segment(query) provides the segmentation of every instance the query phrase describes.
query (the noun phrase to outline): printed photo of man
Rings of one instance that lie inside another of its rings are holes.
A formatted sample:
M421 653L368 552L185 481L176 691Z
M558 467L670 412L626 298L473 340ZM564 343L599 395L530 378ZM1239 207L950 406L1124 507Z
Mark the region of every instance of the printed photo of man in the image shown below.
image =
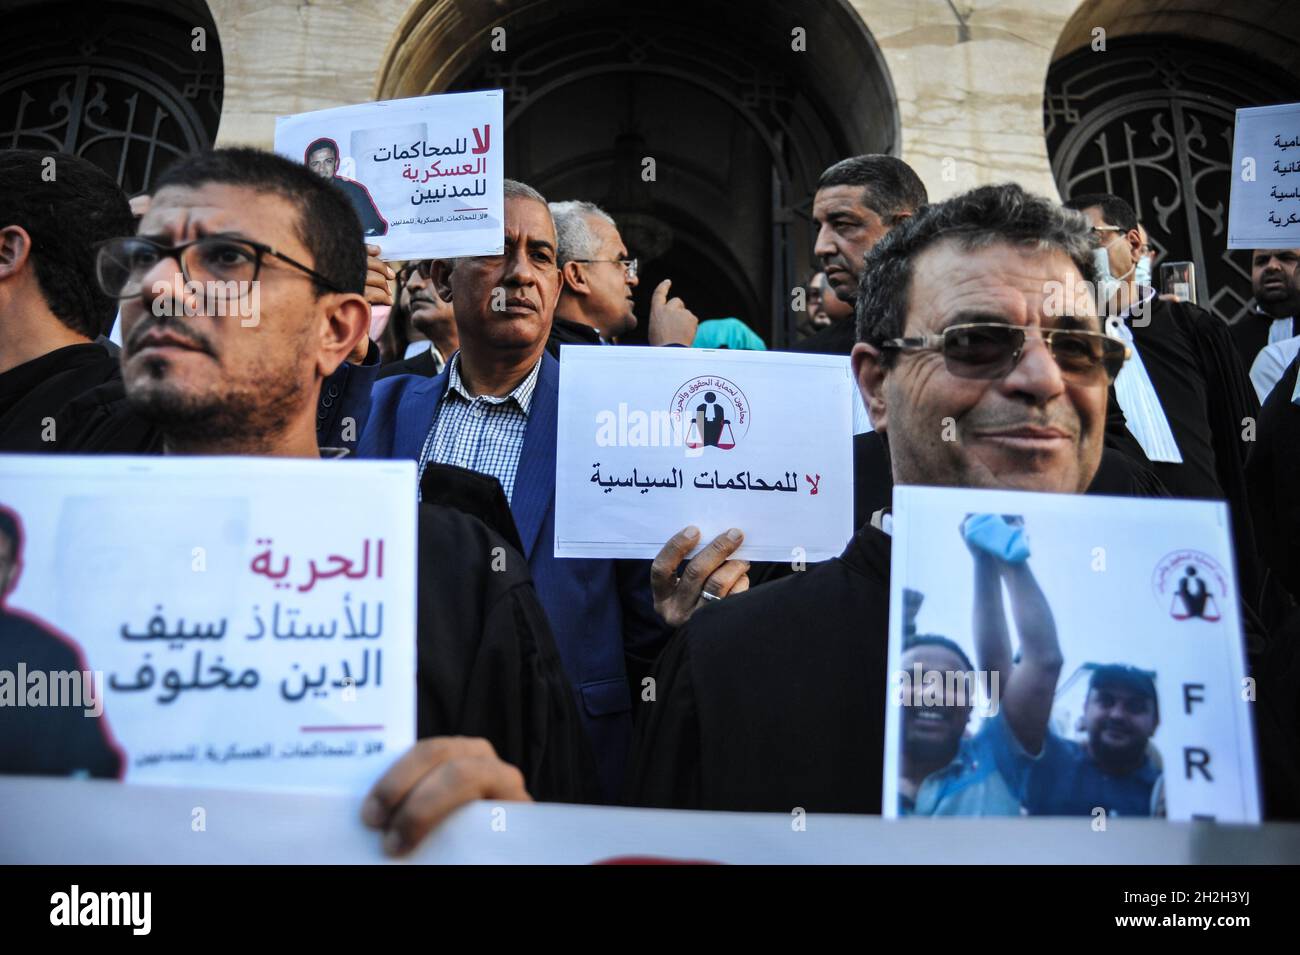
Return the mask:
M28 775L68 775L120 778L123 768L123 755L114 742L102 712L102 684L89 686L88 671L80 646L37 617L12 608L8 603L21 575L23 546L22 525L16 512L0 504L0 773Z
M356 212L366 236L382 236L388 233L388 224L378 209L368 190L362 183L338 175L340 160L339 148L334 140L329 138L318 138L308 145L304 155L304 162L315 174L330 181L343 192Z

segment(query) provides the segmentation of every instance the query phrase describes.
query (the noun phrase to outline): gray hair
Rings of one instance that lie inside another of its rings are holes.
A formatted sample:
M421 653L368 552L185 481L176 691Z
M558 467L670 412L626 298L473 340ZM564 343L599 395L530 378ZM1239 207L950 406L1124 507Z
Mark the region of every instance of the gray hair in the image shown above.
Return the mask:
M524 183L510 179L503 179L503 199L529 199L546 205L547 201L536 189Z
M614 219L596 204L580 200L570 200L550 203L549 207L556 226L557 236L557 263L561 268L570 261L591 259L597 254L598 240L590 225L590 217L599 219L617 227Z
M508 179L503 179L503 201L511 199L528 199L549 207L547 201L536 189L522 182L506 178ZM465 256L446 259L451 269L457 268Z
M953 239L967 252L1000 243L1066 253L1091 287L1097 281L1092 256L1090 220L1080 212L1068 210L1047 198L1027 193L1021 186L1012 183L980 187L939 203L928 205L890 230L867 254L856 301L856 328L858 340L874 344L903 336L914 262L921 253L941 240Z

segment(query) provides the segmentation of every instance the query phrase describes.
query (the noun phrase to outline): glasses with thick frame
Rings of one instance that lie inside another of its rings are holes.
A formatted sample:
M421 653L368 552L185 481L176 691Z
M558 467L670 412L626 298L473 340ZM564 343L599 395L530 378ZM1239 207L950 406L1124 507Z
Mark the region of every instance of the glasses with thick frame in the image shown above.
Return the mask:
M141 235L109 239L99 244L96 260L97 279L102 290L113 299L129 299L141 293L144 277L157 263L168 258L176 258L185 282L253 282L259 277L264 257L270 256L302 272L331 292L344 292L340 286L313 269L266 244L240 237L210 235L175 245L167 245Z
M585 259L571 259L570 261L586 264L604 263L621 265L624 271L626 280L630 281L637 278L639 264L637 258L628 258L624 259L603 260Z
M893 352L938 350L943 354L947 370L956 377L984 380L999 379L1010 373L1020 361L1027 338L1026 327L995 322L975 322L953 325L938 333L890 339L879 343L879 349ZM1066 328L1039 329L1044 343L1066 378L1085 384L1097 383L1103 375L1108 383L1115 379L1130 354L1128 346L1123 342L1104 333Z

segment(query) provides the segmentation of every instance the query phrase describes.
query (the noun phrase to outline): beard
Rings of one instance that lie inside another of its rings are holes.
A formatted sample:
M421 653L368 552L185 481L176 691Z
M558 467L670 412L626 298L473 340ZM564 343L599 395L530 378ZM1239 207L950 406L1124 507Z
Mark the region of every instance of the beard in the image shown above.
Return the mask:
M166 368L148 368L141 383L127 389L128 403L132 410L160 431L169 447L214 453L225 451L257 452L270 446L290 417L302 407L305 387L300 381L283 373L270 373L260 379L265 385L222 383L225 387L201 394L187 391L163 377Z
M1098 763L1103 766L1122 767L1140 765L1148 744L1148 738L1134 733L1130 742L1122 746L1113 746L1102 740L1102 733L1105 728L1103 724L1089 730L1089 743Z

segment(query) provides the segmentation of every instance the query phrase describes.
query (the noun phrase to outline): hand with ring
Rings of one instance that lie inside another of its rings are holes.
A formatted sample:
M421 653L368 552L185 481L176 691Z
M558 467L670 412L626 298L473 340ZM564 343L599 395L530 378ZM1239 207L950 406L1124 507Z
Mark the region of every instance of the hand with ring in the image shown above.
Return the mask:
M700 540L699 528L691 526L676 534L666 543L652 563L651 578L655 609L670 626L677 627L685 623L696 609L705 602L719 600L728 595L740 593L749 588L749 562L729 558L740 546L744 538L743 531L733 528L715 538L689 562L679 578L675 575L676 569Z

